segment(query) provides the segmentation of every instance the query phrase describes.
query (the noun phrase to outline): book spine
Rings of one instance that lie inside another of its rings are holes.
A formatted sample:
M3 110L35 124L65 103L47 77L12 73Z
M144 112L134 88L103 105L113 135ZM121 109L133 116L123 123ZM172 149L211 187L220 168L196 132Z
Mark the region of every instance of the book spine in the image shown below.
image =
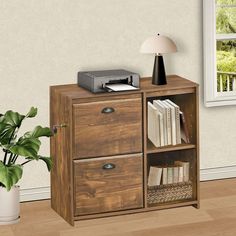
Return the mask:
M166 126L167 128L167 122L166 113L164 110L163 115L164 113L163 118L163 124L164 128L163 126L164 130L164 145L166 146L168 144L167 131Z
M165 107L162 103L161 100L154 100L153 103L153 105L157 108L158 112L162 114L163 118L163 129L164 133L163 131L164 135L163 135L164 137L164 145L162 146L166 146L168 144L167 131L167 120Z
M148 128L147 132L148 138L152 143L153 141L153 130L154 126L153 128L152 115L152 109L150 105L152 103L148 102L147 106L148 110Z
M170 124L171 131L170 129L171 137L171 143L172 145L176 145L176 124L175 111L175 107L171 102L169 99L167 99L162 102L165 104L167 110L168 109L170 113L170 120L171 126Z
M184 182L188 182L189 180L189 175L190 163L189 162L185 162L183 168L184 166Z
M162 172L162 168L157 167L157 185L160 185L161 183Z
M165 100L168 102L173 108L174 106L175 112L175 121L176 137L176 144L181 144L181 139L180 124L179 110L179 106L170 100L168 99Z
M173 182L173 167L167 167L167 182L168 184L172 184Z
M178 183L179 181L179 169L176 165L174 168L173 166L173 183Z
M190 164L189 162L177 161L175 161L175 165L182 167L183 167L183 180L184 182L188 182L190 180L189 176Z
M158 112L156 108L152 103L148 102L148 135L148 139L152 142L154 146L159 147L160 147L160 136L159 123L159 119Z
M180 124L180 120L179 107L177 107L175 108L176 116L176 142L177 144L181 144L181 139Z
M157 186L161 184L162 170L162 168L151 166L150 169L148 179L148 186Z
M172 144L171 129L171 115L170 108L166 107L165 109L166 113L166 122L167 138L167 145L171 145Z
M178 175L179 179L178 177L178 182L184 182L184 177L183 179L184 174L183 170L183 166L180 166L178 167L179 171L179 177Z
M160 117L158 113L157 109L155 110L154 119L155 124L154 128L156 143L157 145L155 146L160 147L161 145L161 141L160 126Z
M162 183L163 185L168 184L168 176L167 169L168 171L167 167L164 167L162 173L163 171L162 176Z
M156 186L157 184L157 174L158 176L157 170L156 168L151 166L150 169L148 179L148 186Z
M160 129L159 128L160 131L160 146L164 146L165 145L164 138L164 127L163 118L163 114L161 113L157 114L159 115L159 119L160 127L159 125Z
M176 145L177 144L176 139L176 116L175 109L172 105L171 110L171 125L172 141L172 145Z

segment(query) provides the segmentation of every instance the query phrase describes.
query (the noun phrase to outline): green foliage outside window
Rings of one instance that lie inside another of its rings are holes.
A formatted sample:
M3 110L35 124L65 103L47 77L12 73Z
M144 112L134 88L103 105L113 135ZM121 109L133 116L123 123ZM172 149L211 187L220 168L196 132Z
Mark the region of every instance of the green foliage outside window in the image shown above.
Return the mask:
M217 8L216 15L216 32L219 33L236 33L236 7L234 7L236 4L236 0L217 0L216 3L217 5L216 10Z
M216 4L219 5L232 5L236 4L236 0L216 0Z
M236 34L236 0L216 0L217 7L216 8L216 33L219 34ZM231 73L235 73L236 71L236 40L218 40L217 43L217 71ZM221 75L223 79L223 91L225 91L227 86L226 87L227 79L226 81L227 75L223 74L224 75ZM220 89L219 79L220 75L218 74L217 73L218 92ZM229 82L232 83L232 81Z
M217 54L217 71L228 72L235 72L236 70L236 58L233 54L233 53L225 51L218 51Z

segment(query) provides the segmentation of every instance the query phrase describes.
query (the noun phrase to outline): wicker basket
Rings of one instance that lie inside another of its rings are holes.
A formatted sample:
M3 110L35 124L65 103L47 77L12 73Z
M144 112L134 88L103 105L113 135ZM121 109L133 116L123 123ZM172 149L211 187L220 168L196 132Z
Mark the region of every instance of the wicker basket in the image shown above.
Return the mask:
M164 203L169 202L176 201L180 200L191 199L193 194L192 187L192 183L190 182L180 182L182 183L169 184L157 186L148 187L147 196L147 200L148 204Z

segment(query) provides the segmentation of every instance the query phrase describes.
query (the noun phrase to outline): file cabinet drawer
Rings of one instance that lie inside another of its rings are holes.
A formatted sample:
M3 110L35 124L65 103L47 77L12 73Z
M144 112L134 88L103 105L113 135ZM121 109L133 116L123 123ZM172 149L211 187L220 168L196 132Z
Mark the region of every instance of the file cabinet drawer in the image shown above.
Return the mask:
M133 154L131 155L125 155L113 157L102 157L98 159L87 159L74 161L74 185L75 197L74 201L75 211L75 215L83 215L97 213L116 211L128 209L140 208L143 207L142 166L142 154Z
M74 139L74 158L81 158L116 155L130 153L137 153L142 151L142 141L141 137L142 133L142 114L141 95L135 95L135 97L131 97L127 96L123 99L113 100L99 101L87 103L75 104L73 105Z

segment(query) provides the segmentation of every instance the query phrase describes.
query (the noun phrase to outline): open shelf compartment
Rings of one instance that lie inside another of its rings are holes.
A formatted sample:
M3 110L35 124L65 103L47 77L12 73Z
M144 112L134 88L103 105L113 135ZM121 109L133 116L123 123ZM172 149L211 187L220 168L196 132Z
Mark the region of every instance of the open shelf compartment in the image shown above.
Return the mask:
M177 94L175 95L163 96L147 97L147 98L146 102L150 102L153 103L153 100L163 100L168 99L175 103L183 113L185 118L185 122L189 136L190 142L186 143L182 140L181 144L177 145L172 145L159 147L155 147L150 141L147 137L147 153L151 153L158 152L161 148L160 152L162 152L166 150L171 150L171 147L173 147L173 150L193 148L197 143L197 122L198 124L197 115L197 100L196 93L186 93L184 94ZM148 118L147 114L147 109L146 111L146 115ZM148 123L147 125L146 127L148 127Z
M163 171L161 174L161 178L160 185L154 186L147 186L147 206L152 207L164 205L173 204L184 202L197 200L197 170L196 149L194 148L192 149L178 150L166 152L147 154L147 180L148 180L150 169L150 167L157 167L161 169L166 168L172 171L172 175L173 182L170 182L163 184ZM188 174L189 178L184 180L184 179L180 182L174 182L174 172L173 168L180 165L175 163L178 161L181 162L189 163Z

